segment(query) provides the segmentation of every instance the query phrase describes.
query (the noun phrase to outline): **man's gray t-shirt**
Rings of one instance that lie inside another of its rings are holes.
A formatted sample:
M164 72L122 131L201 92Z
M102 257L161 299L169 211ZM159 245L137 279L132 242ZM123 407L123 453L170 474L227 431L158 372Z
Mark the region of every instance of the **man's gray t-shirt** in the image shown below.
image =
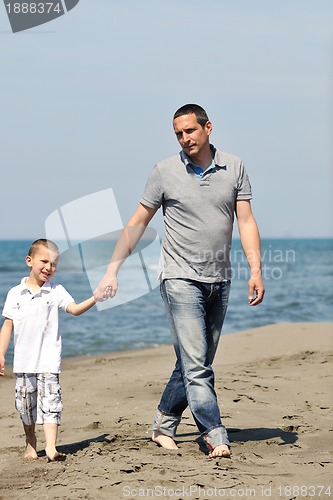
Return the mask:
M207 282L218 282L231 279L230 252L236 200L250 200L252 196L250 183L242 161L236 156L216 150L212 145L215 166L204 172L200 180L196 175L187 156L182 152L159 163L155 166L150 175L140 202L145 206L156 209L162 206L163 210L165 230L162 246L160 263L161 267L160 279L179 278Z

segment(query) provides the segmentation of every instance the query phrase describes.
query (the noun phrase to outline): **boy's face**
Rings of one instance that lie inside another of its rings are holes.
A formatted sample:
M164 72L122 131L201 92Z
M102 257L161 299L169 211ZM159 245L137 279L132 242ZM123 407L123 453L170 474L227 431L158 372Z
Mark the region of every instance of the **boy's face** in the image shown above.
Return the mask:
M49 248L42 245L39 245L34 254L26 257L26 262L30 270L30 277L41 287L45 282L49 281L56 272L56 268L59 258L59 253L55 251L50 250Z

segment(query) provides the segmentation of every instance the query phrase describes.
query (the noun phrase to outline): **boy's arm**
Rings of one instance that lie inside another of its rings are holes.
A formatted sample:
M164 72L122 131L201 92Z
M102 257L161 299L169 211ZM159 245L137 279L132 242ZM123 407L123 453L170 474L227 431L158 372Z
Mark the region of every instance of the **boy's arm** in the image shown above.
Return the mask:
M88 299L79 303L73 302L72 302L67 306L66 311L67 312L75 316L78 316L82 314L94 306L96 302L93 296Z
M10 341L13 329L13 322L10 318L5 318L1 331L0 336L0 376L4 376L5 375L4 371L5 367L5 355L7 351Z
M251 276L248 282L249 294L249 305L254 306L260 304L263 300L265 289L262 281L261 264L261 258L260 237L258 227L252 211L250 201L244 200L239 200L236 204L236 213L240 237L243 249L247 259L251 272Z
M105 275L100 282L94 292L95 301L102 301L110 297L114 297L117 291L118 286L117 275L120 267L126 259L132 252L142 236L147 226L157 211L158 210L146 206L140 203L136 211L127 223L118 240Z

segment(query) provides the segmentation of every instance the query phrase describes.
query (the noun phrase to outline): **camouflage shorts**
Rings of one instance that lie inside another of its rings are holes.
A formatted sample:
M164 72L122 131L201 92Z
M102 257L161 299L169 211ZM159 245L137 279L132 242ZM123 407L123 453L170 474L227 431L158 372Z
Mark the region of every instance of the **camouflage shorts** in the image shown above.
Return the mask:
M63 406L61 396L61 389L59 383L59 374L44 373L40 374L34 374L16 373L15 400L15 406L20 415L21 420L27 425L37 424L52 423L60 424L61 414Z

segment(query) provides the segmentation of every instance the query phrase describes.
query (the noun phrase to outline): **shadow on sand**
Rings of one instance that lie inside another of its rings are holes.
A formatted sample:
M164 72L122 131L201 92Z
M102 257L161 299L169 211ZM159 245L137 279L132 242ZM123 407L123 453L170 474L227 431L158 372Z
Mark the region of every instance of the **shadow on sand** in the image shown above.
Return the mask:
M245 429L237 428L228 428L228 434L231 443L236 442L250 442L267 441L273 439L279 439L282 441L278 445L294 444L298 439L298 434L292 430L287 431L280 428L249 428ZM206 444L200 436L199 433L194 432L192 433L183 433L176 436L176 442L180 444L189 441L186 437L192 438L197 435L195 440L199 446L200 450L206 454L208 453Z
M81 451L89 447L91 443L105 443L110 444L116 439L108 434L103 434L94 438L88 439L81 441L73 443L61 445L57 445L57 449L58 451L67 455L73 455L79 451ZM43 450L39 452L37 456L42 457L46 456L45 451Z

